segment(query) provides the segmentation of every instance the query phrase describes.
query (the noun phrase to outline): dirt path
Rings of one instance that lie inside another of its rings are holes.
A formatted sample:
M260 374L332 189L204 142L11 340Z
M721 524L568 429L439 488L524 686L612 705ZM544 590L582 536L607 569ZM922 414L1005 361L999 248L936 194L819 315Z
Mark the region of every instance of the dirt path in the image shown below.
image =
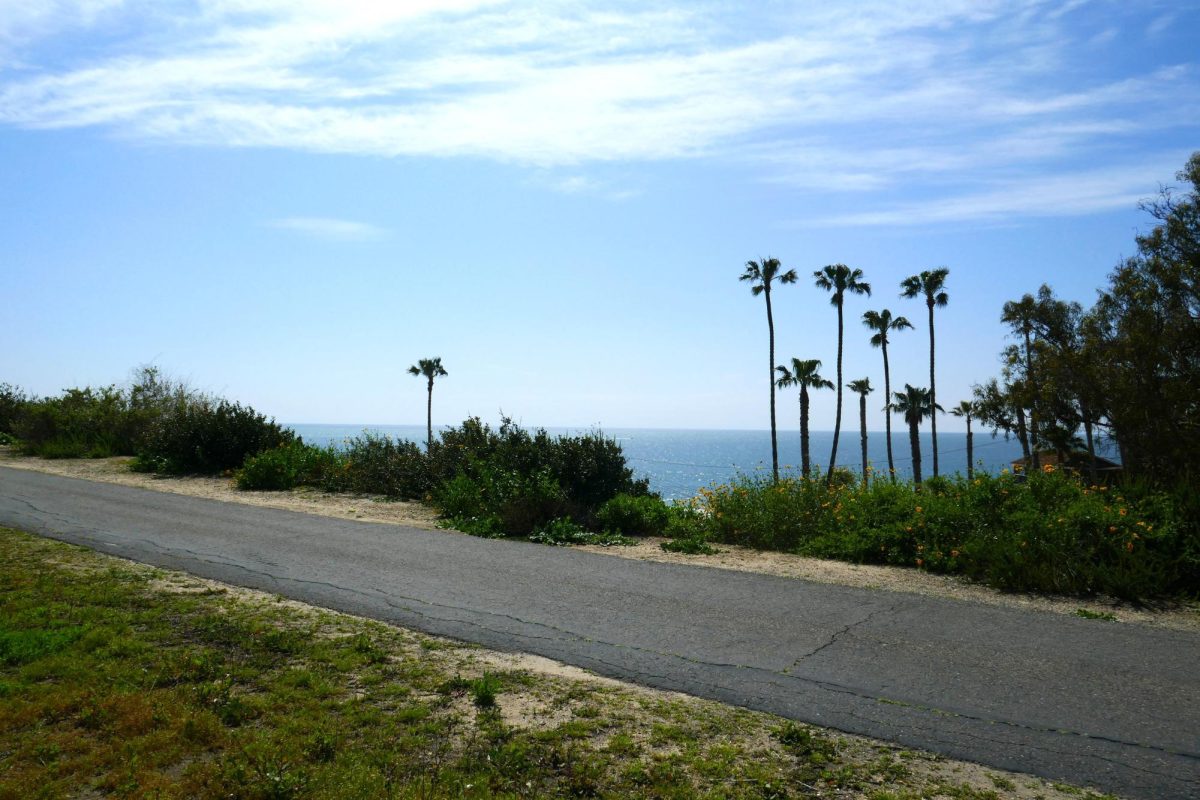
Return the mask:
M1118 622L1200 632L1200 604L1145 607L1107 598L1077 598L1005 593L950 577L890 566L859 565L721 544L718 555L698 556L665 552L659 545L665 540L650 537L631 547L584 546L579 549L611 556L650 561L680 563L779 576L824 583L957 599L1032 611L1071 615L1114 616ZM430 530L437 529L437 513L423 504L388 500L384 497L331 494L305 488L284 492L239 491L229 477L162 477L128 471L130 458L48 460L18 455L9 447L0 447L0 465L255 506L288 510L344 519L408 526Z

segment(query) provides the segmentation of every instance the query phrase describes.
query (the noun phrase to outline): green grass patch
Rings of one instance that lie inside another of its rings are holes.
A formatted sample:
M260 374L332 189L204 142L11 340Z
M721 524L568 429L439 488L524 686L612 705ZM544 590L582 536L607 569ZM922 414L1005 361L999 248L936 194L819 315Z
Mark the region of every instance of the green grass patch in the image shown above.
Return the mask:
M955 777L949 761L714 703L507 668L497 653L319 609L301 609L264 594L222 590L190 576L155 570L7 529L0 533L0 800L78 796L181 798L444 798L538 797L791 798L821 793L848 797L1003 796L1012 779L1002 775L970 785ZM1039 793L1052 800L1071 792L1039 782Z

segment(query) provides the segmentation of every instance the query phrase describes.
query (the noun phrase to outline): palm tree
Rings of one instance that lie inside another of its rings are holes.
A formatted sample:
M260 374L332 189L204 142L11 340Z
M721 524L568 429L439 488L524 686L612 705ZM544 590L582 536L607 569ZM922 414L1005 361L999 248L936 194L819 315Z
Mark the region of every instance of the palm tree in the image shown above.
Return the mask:
M948 294L944 291L946 278L949 272L948 268L940 267L905 279L901 282L902 298L913 298L924 295L928 310L930 347L930 384L929 393L931 406L937 409L936 400L934 307L945 307L948 303ZM930 415L933 457L933 474L936 478L939 473L937 436L936 431L936 415Z
M878 311L869 311L864 313L863 318L864 325L875 332L870 340L871 346L880 347L882 351L885 383L885 400L891 397L890 382L890 373L888 357L889 332L913 328L912 324L903 316L893 318L889 309ZM891 478L895 482L895 471L893 455L890 415L885 404L885 420L887 445L888 467Z
M862 464L862 475L864 486L868 483L868 441L866 419L866 397L873 389L870 384L869 378L863 378L848 383L846 387L860 395L860 421Z
M861 270L850 268L843 264L834 264L814 272L815 283L818 288L832 292L831 304L837 308L838 327L837 376L836 382L837 398L835 427L829 469L827 475L827 484L832 482L838 446L843 405L842 399L843 323L843 305L845 292L870 295L872 287L861 279L863 275Z
M771 283L777 281L782 284L795 283L798 277L795 270L780 271L782 266L779 260L774 258L764 258L757 262L752 260L746 263L745 270L738 280L750 282L752 295L757 296L761 294L765 296L769 336L769 370L771 438L773 478L777 482L779 478L775 393L774 331L771 301Z
M801 360L792 358L792 371L783 365L775 368L780 374L776 384L781 388L792 386L800 386L800 422L802 474L806 477L810 475L811 466L809 444L809 389L834 388L833 383L821 377L818 373L821 364L819 360Z
M933 402L931 392L921 387L916 387L906 384L904 393L898 392L894 394L894 402L890 405L894 413L903 414L909 428L914 483L918 485L922 482L921 459L918 426L925 417L933 418L935 410L943 410Z
M427 378L428 399L427 404L427 450L431 450L432 446L432 394L435 378L449 375L442 366L440 356L430 359L420 359L417 365L409 366L408 373L417 376L423 376Z
M972 418L975 412L975 408L972 402L964 400L950 410L950 413L966 420L967 432L966 444L967 452L967 480L973 480L973 433L971 427Z

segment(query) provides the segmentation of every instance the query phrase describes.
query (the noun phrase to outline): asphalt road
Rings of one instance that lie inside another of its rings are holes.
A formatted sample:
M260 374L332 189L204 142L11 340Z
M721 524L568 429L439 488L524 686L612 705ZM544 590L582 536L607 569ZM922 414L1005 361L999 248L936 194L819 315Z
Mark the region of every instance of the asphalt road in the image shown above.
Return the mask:
M565 549L320 517L0 468L0 523L121 556L505 650L536 653L621 679L697 695L993 766L1094 787L1127 798L1200 798L1200 635L897 593L824 585L748 573L623 559Z

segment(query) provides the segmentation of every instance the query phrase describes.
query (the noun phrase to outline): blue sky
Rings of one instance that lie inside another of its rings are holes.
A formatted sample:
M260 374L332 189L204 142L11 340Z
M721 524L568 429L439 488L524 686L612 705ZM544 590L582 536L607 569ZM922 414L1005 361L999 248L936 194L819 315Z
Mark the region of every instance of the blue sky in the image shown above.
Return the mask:
M1151 221L1138 209L1200 146L1200 9L1192 2L864 2L858 3L456 2L0 0L0 296L0 379L46 395L67 386L120 381L143 362L294 422L416 423L424 417L424 384L404 372L416 359L440 354L450 374L435 388L435 422L508 413L530 425L766 428L766 330L764 306L737 278L747 260L773 255L802 277L776 294L777 360L820 358L834 377L836 315L810 273L834 261L862 269L875 294L847 301L845 376L882 382L881 359L858 320L864 310L887 307L918 325L892 342L893 383L928 384L924 305L897 297L902 277L948 265L950 305L937 313L939 401L950 406L998 370L1001 304L1044 283L1085 304ZM814 428L833 428L833 394L814 400ZM794 427L795 396L780 396L780 425Z

